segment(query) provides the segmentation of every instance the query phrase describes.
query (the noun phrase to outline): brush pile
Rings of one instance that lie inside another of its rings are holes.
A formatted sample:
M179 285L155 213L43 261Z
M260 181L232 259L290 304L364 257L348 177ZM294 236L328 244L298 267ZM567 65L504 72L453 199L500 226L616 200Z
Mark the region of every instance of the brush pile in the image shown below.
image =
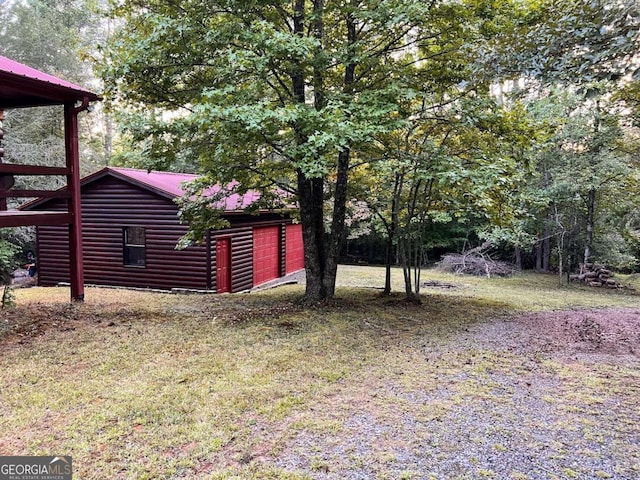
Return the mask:
M517 269L514 264L492 259L488 252L491 247L491 242L486 242L478 247L469 250L461 254L448 254L442 257L438 267L442 270L449 273L491 277L496 276L503 277L512 275Z
M617 280L613 279L613 273L602 264L588 263L586 264L581 264L580 273L578 274L573 274L569 276L569 281L579 281L584 282L593 287L602 287L606 288L619 289L623 287Z

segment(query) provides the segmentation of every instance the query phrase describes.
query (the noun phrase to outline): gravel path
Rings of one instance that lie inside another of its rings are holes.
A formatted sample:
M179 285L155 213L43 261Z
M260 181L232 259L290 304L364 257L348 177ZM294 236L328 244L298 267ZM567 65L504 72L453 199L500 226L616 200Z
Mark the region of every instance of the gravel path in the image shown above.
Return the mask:
M325 428L305 427L286 443L277 457L267 460L288 471L306 474L315 479L483 479L640 479L640 311L610 308L602 310L537 313L472 325L440 342L417 343L412 348L413 361L403 369L391 365L385 374L374 368L360 379L348 379L326 402L313 408L312 418L299 419Z

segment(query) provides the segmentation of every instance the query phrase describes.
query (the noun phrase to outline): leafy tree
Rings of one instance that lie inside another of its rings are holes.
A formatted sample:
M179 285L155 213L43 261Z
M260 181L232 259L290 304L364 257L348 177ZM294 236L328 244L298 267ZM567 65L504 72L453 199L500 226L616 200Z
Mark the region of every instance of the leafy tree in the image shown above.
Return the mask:
M529 214L529 220L524 226L525 231L540 237L538 253L538 268L549 269L552 250L550 245L555 244L557 266L562 270L576 268L579 263L587 263L594 257L613 266L629 266L629 255L623 241L617 249L602 246L611 244L611 239L632 238L625 234L625 219L633 208L635 195L629 197L629 190L634 183L637 173L634 160L625 150L628 144L625 132L623 111L611 96L600 93L604 90L602 83L591 84L587 89L554 88L529 101L529 113L538 123L538 141L531 160L536 167L536 173L519 193ZM612 88L609 81L606 88Z
M379 1L217 1L121 0L112 11L121 25L105 50L103 75L114 105L126 107L126 129L131 138L145 147L144 154L155 168L198 168L204 178L191 187L190 200L182 205L183 219L192 225L186 241L198 241L208 229L220 226L220 218L212 208L216 201L203 194L212 183L227 184L237 191L261 190L264 204L276 205L285 191L300 202L307 270L307 299L323 299L334 294L337 257L345 236L349 205L368 198L387 230L389 259L392 248L410 238L422 249L426 225L458 217L485 218L483 235L508 240L519 249L529 246L535 234L535 209L550 208L530 190L518 188L527 174L525 149L526 115L517 105L492 107L486 94L489 84L519 78L571 83L577 76L581 83L598 79L615 80L628 71L628 59L636 52L638 19L633 2L546 0L535 2L466 0L461 2ZM420 263L419 250L404 255Z
M275 200L275 188L295 194L300 204L307 274L306 298L317 300L334 295L338 254L345 235L346 205L351 198L352 166L366 162L371 143L404 125L408 113L401 107L420 92L441 93L450 83L465 57L463 35L468 12L487 12L488 2L358 1L206 1L123 0L113 12L125 22L108 47L108 62L103 74L115 103L129 105L128 132L137 140L147 142L147 154L160 166L172 165L181 155L197 160L206 179L191 191L202 208L186 205L184 218L190 222L194 241L217 222L210 212L211 201L201 194L210 183L234 184L237 191L262 190L265 202ZM439 70L421 76L421 65L451 45L455 50ZM323 204L330 199L332 203L330 227L325 232Z
M509 110L499 105L485 93L462 94L454 102L450 96L446 108L440 107L441 113L434 117L432 112L415 112L412 116L414 128L400 131L389 140L395 139L395 148L383 143L381 150L389 156L382 162L372 163L372 177L377 184L369 187L369 200L388 231L387 266L389 273L392 245L396 243L405 275L405 290L408 298L417 299L420 287L420 271L425 262L425 251L438 224L474 222L477 234L487 236L491 226L511 225L518 214L511 200L527 170L522 153L530 143L531 133L524 110L515 106ZM387 280L385 292L391 291Z
M1 237L0 240L0 279L3 285L8 285L10 282L12 274L17 265L17 255L21 250L19 246L10 240L10 235L5 232L0 232Z
M491 75L504 79L524 77L542 79L547 82L561 82L572 85L605 80L617 80L637 69L636 59L640 38L640 13L636 0L541 0L518 3L517 13L502 36L494 40L479 64Z
M600 225L608 206L603 202L615 190L622 191L622 178L631 178L633 171L629 157L624 154L626 140L619 130L625 119L610 96L627 83L630 75L638 76L637 53L640 43L640 13L635 0L608 1L600 0L544 0L537 2L522 2L519 12L501 40L493 42L480 62L489 75L503 79L516 79L528 87L529 102L546 111L533 112L540 123L542 136L532 159L540 174L518 195L531 217L521 224L526 233L539 235L537 267L546 270L550 267L551 243L556 243L556 254L572 262L585 261L597 250L598 235L608 234ZM566 237L563 243L564 255L558 249L559 236ZM634 97L633 88L624 87L629 99ZM608 249L600 249L596 254L603 255ZM558 94L564 88L565 96Z

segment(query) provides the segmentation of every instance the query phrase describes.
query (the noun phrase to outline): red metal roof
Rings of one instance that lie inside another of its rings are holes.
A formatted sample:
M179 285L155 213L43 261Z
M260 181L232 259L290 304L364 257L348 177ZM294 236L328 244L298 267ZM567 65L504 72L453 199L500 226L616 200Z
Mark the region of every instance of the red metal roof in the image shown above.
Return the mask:
M175 197L181 197L184 193L182 186L183 183L192 181L196 179L198 175L179 173L154 171L150 171L139 169L116 167L106 167L106 171L116 172L123 176L164 192Z
M142 169L115 167L106 167L81 179L82 188L104 177L110 175L133 184L154 192L166 198L173 199L184 195L183 183L195 180L198 175L171 172L149 171ZM220 186L211 187L206 193L214 195L224 192L224 199L216 207L228 212L239 212L247 208L260 199L260 192L250 191L243 195L233 192L233 182L225 190ZM40 198L21 206L19 210L29 210L50 202L50 198Z
M159 193L164 193L172 197L181 197L185 192L182 187L183 183L195 180L199 176L190 174L168 172L150 171L139 169L112 167L107 167L94 175L105 171L114 173L121 178L124 177L140 185L149 187L153 190ZM226 195L223 201L225 203L218 206L226 211L236 211L244 209L248 207L260 198L260 193L250 191L243 195L232 193ZM207 192L213 195L220 193L223 187L218 186L214 186ZM230 184L229 189L234 187Z
M55 105L87 98L91 101L99 100L98 96L82 87L30 67L0 55L0 108L41 106L46 105Z

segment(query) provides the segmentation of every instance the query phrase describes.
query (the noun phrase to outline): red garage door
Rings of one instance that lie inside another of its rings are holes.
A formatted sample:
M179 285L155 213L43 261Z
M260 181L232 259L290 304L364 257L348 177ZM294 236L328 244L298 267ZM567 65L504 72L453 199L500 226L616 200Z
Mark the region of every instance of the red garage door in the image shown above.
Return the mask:
M288 274L303 269L305 264L304 259L304 252L302 236L302 229L301 225L298 224L294 225L286 225L286 273Z
M253 232L253 241L254 259L253 263L254 271L254 286L280 277L280 230L279 226L269 227L255 228Z

